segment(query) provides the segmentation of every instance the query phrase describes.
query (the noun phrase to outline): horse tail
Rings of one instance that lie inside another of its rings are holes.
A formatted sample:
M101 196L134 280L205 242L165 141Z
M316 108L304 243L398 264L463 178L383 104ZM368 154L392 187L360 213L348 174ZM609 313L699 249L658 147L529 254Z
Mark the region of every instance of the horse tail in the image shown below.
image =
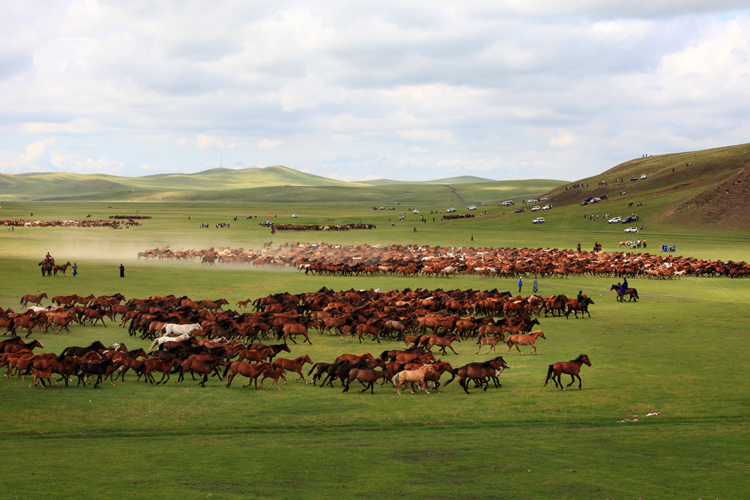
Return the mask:
M451 379L447 381L445 385L447 385L453 381L454 380L459 369L460 368L455 368L451 370L452 379L451 377Z
M228 363L226 366L225 370L223 374L223 377L226 378L228 373L231 368L231 364L233 363Z
M549 365L546 379L544 384L545 388L551 376L553 375L554 371L553 365Z
M633 291L634 295L636 299L640 299L639 295L638 294L637 289L634 288Z
M393 386L397 386L399 383L398 379L399 377L399 373L395 373L391 379Z
M311 375L316 368L320 363L320 362L313 364L309 372L308 371L308 376Z
M65 358L67 354L66 354L69 349L69 347L66 347L57 358L58 363L60 361L61 361Z

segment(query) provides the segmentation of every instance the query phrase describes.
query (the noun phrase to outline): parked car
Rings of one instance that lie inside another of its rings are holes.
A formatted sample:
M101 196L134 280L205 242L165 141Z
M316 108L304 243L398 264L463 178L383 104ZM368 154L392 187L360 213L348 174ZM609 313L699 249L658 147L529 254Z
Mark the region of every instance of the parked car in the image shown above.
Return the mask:
M475 210L477 209L477 205L471 205L466 208L469 210Z
M548 204L544 206L543 205L542 210L548 210L552 208L552 205L550 204Z
M534 199L530 199L526 201L528 202L527 203L531 204L536 203L540 200Z
M451 213L456 212L456 208L451 207L446 210L447 213Z
M607 222L611 224L616 223L620 223L622 219L618 216L608 220L610 221Z
M292 214L292 218L298 218L298 215L296 214Z
M629 227L625 229L624 232L628 232L630 233L635 232L635 233L639 232L639 229L636 227Z
M639 179L635 176L631 176L630 179L630 181L636 181Z
M411 212L414 214L419 214L419 210L417 209L415 209Z
M537 206L532 207L531 211L533 212L541 210L541 207L537 205Z
M626 224L632 222L636 220L635 218L631 216L628 216L620 220L621 223Z
M531 221L535 224L543 223L545 222L545 218L543 217L539 217Z
M647 177L647 175L646 174L642 174L640 178L642 179L646 179Z
M525 208L521 208L514 211L514 214L518 214L525 213L526 209ZM532 210L533 212L533 209Z
M511 200L508 200L501 203L501 206L513 206L514 204L515 203Z

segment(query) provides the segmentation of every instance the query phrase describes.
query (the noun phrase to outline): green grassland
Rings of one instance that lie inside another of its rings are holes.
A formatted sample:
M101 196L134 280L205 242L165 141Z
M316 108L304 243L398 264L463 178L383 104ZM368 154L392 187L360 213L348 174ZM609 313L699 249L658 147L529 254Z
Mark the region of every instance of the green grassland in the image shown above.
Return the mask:
M745 476L750 462L747 382L749 281L705 277L666 281L631 279L642 299L636 303L617 303L609 288L615 278L584 276L539 280L542 296L583 291L595 300L591 318L539 318L548 340L538 341L539 356L501 353L512 368L501 375L502 388L465 394L455 381L437 394L397 394L390 385L376 387L374 394L305 385L293 374L280 390L242 388L238 377L229 389L213 377L204 389L191 380L154 387L129 377L115 386L29 389L27 380L0 381L0 452L6 456L0 498L372 498L496 498L535 499L741 498L746 496ZM107 196L43 202L34 197L1 202L0 219L105 219L114 214L151 215L141 226L126 228L0 228L1 306L19 310L19 297L30 293L99 295L120 292L129 298L173 293L199 299L227 298L230 303L284 291L295 293L331 288L516 290L515 279L305 276L293 270L137 260L137 252L163 245L179 248L235 247L256 248L263 243L308 242L550 248L590 248L598 241L606 252L627 251L619 242L639 238L650 242L645 252L658 253L661 241L678 245L675 254L734 261L747 260L750 238L741 225L713 226L663 215L711 188L696 177L669 185L690 184L681 189L628 185L626 194L595 205L579 206L584 187L571 192L531 180L504 186L450 179L432 186L392 183L359 189L320 184L329 200L306 197L292 182L256 191L294 190L293 197L251 197L241 188L233 198L204 178L205 193L221 193L220 201L155 201L164 191L158 188L142 202ZM106 344L123 341L132 349L149 343L129 336L126 330L110 323L105 327L73 327L71 336L33 333L50 352L99 340ZM308 353L314 361L330 361L340 353L379 352L399 346L393 341L359 343L312 333L312 345L292 345L292 357ZM588 353L594 366L582 368L583 390L560 391L543 384L548 364ZM375 223L378 229L368 231L275 233L257 225L268 217L277 222L308 224ZM78 262L80 276L41 278L37 264L48 250L61 262ZM472 219L441 221L447 206L468 214L451 189L464 193L494 192L471 198L481 205ZM469 341L456 344L457 355L443 356L455 366L492 357ZM512 215L520 201L549 191L553 210ZM623 233L624 224L607 224L604 215L627 215L637 211L646 230L637 234ZM397 195L354 199L353 190L398 189ZM503 199L516 199L513 209L496 206ZM546 224L530 224L538 214L546 217ZM126 279L118 278L120 262L126 266ZM532 277L527 278L522 292L529 294ZM216 229L218 222L230 222L231 228Z

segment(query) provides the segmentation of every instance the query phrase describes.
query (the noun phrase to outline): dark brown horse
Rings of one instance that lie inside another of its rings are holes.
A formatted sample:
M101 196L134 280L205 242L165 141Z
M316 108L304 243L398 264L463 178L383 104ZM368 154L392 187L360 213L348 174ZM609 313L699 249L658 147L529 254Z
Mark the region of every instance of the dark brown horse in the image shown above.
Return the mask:
M617 294L617 301L624 302L624 295L629 295L629 301L636 301L640 298L638 295L637 289L633 288L627 288L624 293L621 290L621 286L618 284L613 284L610 289L610 291L614 290Z
M353 369L349 371L349 376L345 387L342 392L348 392L351 381L358 380L365 388L360 392L365 392L368 388L371 390L371 394L374 394L374 383L381 378L386 379L388 374L385 370L376 370L365 368L360 369Z
M568 387L573 384L577 377L579 381L579 391L581 388L581 381L579 373L583 363L591 367L591 363L587 355L581 354L575 359L568 362L558 362L552 365L549 365L547 376L544 386L546 387L548 381L551 377L555 385L564 391L565 389L562 384L561 379L561 374L567 374L571 375L571 382L565 387Z

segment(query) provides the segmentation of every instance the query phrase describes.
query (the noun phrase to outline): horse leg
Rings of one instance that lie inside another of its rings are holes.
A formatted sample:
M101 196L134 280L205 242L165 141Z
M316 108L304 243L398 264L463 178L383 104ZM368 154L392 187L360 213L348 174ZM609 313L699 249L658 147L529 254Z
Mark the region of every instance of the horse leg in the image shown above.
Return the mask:
M523 354L522 350L521 352L519 347L520 343L519 341L519 343L515 343L515 345L518 351L522 356Z
M467 388L467 386L464 378L460 378L459 382L461 386L467 394L470 394Z
M531 344L531 345L533 349L533 353L537 355L538 355L538 353L535 345L533 341Z
M203 375L203 377L202 381L198 384L205 388L205 383L206 383L208 379L208 374L209 374L208 372Z
M577 377L579 381L579 390L581 390L582 381L581 380L580 375L576 374L575 373L575 377Z
M449 346L446 347L450 348L454 353L454 354L458 355L458 353L452 348L453 347L449 345Z

